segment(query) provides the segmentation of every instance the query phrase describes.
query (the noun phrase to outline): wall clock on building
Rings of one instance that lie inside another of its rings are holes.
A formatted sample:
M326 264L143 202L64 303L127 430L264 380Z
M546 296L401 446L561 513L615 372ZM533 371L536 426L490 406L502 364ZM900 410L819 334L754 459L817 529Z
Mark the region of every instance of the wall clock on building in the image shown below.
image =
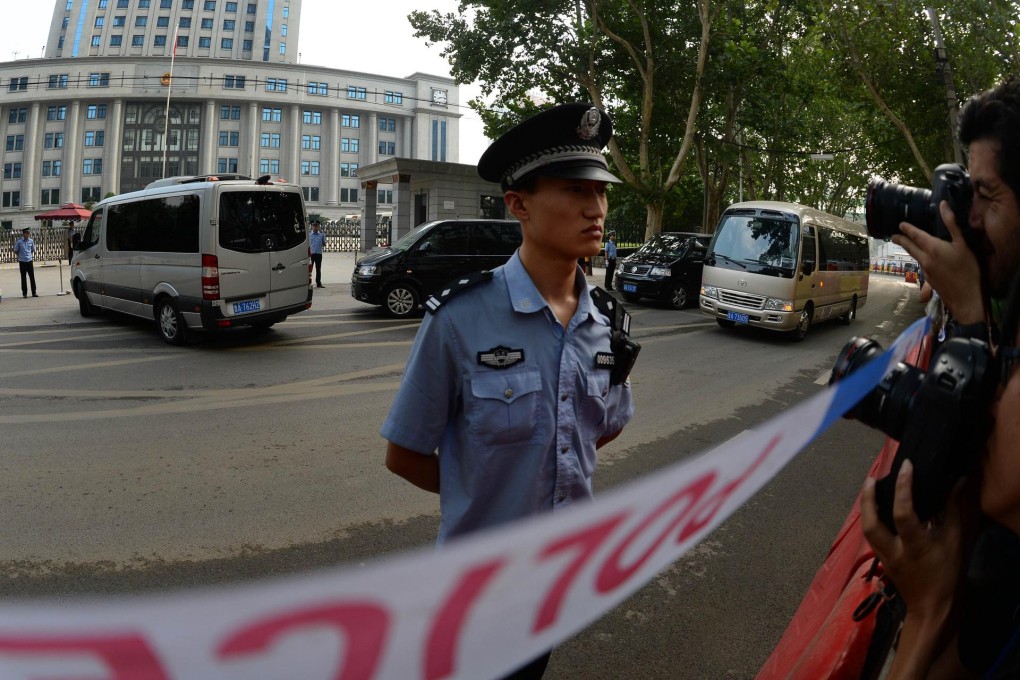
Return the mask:
M442 105L446 105L448 100L447 91L443 89L432 89L431 94L431 99L434 104Z

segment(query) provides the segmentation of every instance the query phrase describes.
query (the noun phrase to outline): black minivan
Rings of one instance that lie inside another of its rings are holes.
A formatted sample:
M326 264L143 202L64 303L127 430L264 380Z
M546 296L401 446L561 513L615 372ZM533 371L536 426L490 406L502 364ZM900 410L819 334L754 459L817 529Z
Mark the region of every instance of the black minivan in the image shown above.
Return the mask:
M517 220L467 219L451 219L424 223L416 227L390 247L373 249L357 262L352 277L352 296L357 300L376 305L382 305L387 313L395 317L406 317L417 313L422 302L447 283L463 275L504 265L522 243L521 227Z
M704 259L712 235L687 232L662 232L654 236L638 250L621 261L616 276L616 286L627 302L635 302L644 297L653 298L675 309L682 309L698 298Z

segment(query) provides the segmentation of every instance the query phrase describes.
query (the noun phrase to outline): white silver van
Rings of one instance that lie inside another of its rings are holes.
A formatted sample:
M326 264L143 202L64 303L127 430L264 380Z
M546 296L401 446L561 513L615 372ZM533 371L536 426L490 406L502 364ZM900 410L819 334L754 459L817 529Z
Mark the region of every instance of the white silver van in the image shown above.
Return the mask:
M74 245L70 282L83 316L92 316L98 307L155 320L164 342L182 345L193 333L242 325L266 328L311 306L310 261L303 196L298 186L236 175L169 177L150 184L143 190L111 197L97 204L82 237Z
M782 202L756 201L733 204L723 212L706 254L699 300L701 310L725 328L747 325L789 332L794 340L803 340L811 324L836 317L849 324L867 301L870 263L866 231L863 226L802 205Z

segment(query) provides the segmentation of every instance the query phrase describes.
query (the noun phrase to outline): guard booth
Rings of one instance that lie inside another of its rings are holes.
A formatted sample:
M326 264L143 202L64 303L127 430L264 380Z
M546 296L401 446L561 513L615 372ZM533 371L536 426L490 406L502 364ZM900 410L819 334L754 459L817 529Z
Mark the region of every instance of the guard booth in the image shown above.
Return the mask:
M479 218L505 219L507 214L500 185L480 179L475 165L400 158L389 158L383 161L357 168L362 189L361 252L367 251L375 242L377 225L380 219L390 218L390 243L401 238L417 225L438 219ZM386 202L380 205L379 196L382 191L393 192L385 194Z

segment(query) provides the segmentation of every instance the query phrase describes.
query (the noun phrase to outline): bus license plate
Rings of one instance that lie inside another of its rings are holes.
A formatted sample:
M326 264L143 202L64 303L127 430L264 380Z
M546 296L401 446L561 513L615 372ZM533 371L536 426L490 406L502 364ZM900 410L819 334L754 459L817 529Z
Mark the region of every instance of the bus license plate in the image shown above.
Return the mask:
M245 301L233 303L233 310L234 314L240 314L252 312L260 310L260 300L248 300Z
M634 284L623 284L623 292L637 293L637 286Z
M733 321L739 323L745 324L749 323L749 318L747 314L736 313L731 311L727 315L728 320Z

